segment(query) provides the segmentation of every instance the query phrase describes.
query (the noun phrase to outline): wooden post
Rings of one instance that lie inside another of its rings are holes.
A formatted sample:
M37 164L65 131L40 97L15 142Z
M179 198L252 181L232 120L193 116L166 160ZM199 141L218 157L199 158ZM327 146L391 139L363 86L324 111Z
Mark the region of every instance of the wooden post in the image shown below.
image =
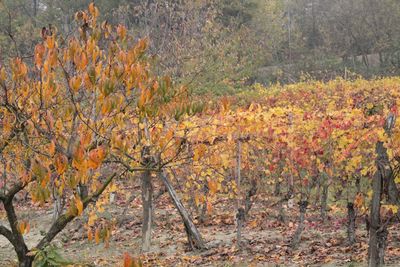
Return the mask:
M159 176L166 188L174 204L178 211L181 216L184 223L186 232L187 232L189 244L193 249L207 249L202 238L196 227L192 221L188 213L180 200L167 176L164 172L161 172Z

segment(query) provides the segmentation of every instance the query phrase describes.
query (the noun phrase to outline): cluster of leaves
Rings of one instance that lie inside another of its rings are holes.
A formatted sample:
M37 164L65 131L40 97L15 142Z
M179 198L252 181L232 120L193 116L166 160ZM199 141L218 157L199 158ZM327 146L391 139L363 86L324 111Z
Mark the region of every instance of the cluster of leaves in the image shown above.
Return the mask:
M384 125L387 117L391 115L396 116L400 98L397 78L372 81L358 80L353 82L337 80L328 83L306 82L284 87L278 86L266 89L258 86L258 100L249 106L231 109L226 98L221 99L221 107L218 111L212 110L200 116L194 117L185 124L189 130L188 143L193 145L193 160L186 171L179 171L187 176L186 185L187 192L195 192L194 197L196 204L207 202L207 207L211 207L211 202L216 199L217 193L234 197L238 193L235 179L238 153L236 148L239 141L242 145L240 155L242 176L250 180L256 180L270 184L282 183L300 199L309 199L312 189L318 184L328 183L338 192L349 190L345 197L351 202L355 201L361 208L364 198L368 196L368 191L361 192L354 187L357 176L367 180L375 171L375 145L377 141L383 141L388 149L389 159L394 160L399 154L399 125L394 128L391 135L385 134Z

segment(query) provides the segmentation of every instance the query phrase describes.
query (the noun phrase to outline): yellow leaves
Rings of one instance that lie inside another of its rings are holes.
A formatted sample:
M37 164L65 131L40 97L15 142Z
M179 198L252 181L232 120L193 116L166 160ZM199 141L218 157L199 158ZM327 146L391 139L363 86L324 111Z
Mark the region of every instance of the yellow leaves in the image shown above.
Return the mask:
M18 221L17 226L18 231L23 235L28 234L30 231L30 224L26 221Z
M111 193L116 192L118 190L118 186L114 183L113 182L110 186L108 191Z
M106 153L104 147L101 146L97 148L90 151L89 154L89 163L88 161L89 168L96 169L98 168L104 159L106 155Z
M205 199L205 196L202 194L196 193L194 197L195 203L198 206L203 203L204 203Z
M385 132L383 128L381 129L376 130L376 133L379 141L386 142L388 139L388 137Z
M197 161L202 158L207 151L207 146L205 144L201 144L194 149L194 153L193 160L196 161Z
M396 205L382 205L382 207L384 210L388 210L389 211L393 213L391 214L397 214L399 207Z
M71 78L69 84L72 89L74 92L78 92L81 86L82 82L82 78L79 76L75 76Z
M348 173L351 173L355 171L361 164L362 157L360 154L359 156L355 156L350 158L347 162L345 169Z
M360 172L360 173L362 176L366 176L367 175L369 171L369 167L367 166L365 166Z

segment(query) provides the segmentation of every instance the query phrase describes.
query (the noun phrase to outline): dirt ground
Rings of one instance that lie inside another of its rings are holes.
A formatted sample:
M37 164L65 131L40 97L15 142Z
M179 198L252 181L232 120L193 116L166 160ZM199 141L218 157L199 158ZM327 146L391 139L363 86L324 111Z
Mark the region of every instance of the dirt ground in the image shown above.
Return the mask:
M360 220L357 224L357 243L351 246L347 246L346 235L346 219L338 213L328 219L326 223L322 223L318 217L318 212L310 210L307 218L306 225L299 247L294 250L288 247L288 243L297 226L296 222L297 214L295 208L286 211L289 219L284 225L276 220L277 213L276 209L269 209L267 204L257 200L246 222L243 232L243 243L242 248L239 252L236 247L236 236L232 201L223 201L214 206L214 210L205 223L200 225L195 219L209 249L202 252L195 252L189 251L183 226L177 213L168 198L168 194L164 194L156 202L155 221L151 252L144 254L140 254L141 242L141 211L140 198L136 198L130 205L127 213L122 217L124 206L117 201L106 209L105 217L117 219L119 226L113 230L110 243L107 249L103 243L98 245L88 241L83 225L86 219L84 215L77 219L58 235L54 243L65 257L82 266L121 266L124 252L141 258L145 266L327 266L366 266L365 261L367 254L367 235L364 224ZM25 238L30 248L41 239L44 230L50 225L52 216L50 208L47 212L32 207L28 210L19 210L20 218L29 220L32 228ZM400 266L400 226L391 226L386 257L387 266ZM0 237L0 266L16 266L16 256L11 246L4 237ZM0 212L0 223L5 223L4 212Z

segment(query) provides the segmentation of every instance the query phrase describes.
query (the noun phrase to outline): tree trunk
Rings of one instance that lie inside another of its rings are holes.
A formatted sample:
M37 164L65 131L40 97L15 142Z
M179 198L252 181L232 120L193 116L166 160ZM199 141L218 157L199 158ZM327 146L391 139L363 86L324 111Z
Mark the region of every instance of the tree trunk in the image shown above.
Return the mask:
M174 189L166 174L164 173L160 173L160 178L164 184L173 202L173 203L177 209L183 220L188 237L189 245L194 249L206 249L206 247L202 238L196 227L192 221L188 213L181 202Z
M321 204L321 210L320 208L321 217L324 223L326 222L327 213L326 215L327 210L327 206L328 190L328 181L326 177L325 176L323 183L322 189Z
M146 252L150 250L151 240L152 219L153 215L153 188L151 178L151 172L146 170L142 175L142 196L143 214L142 237L142 251Z
M381 206L381 201L383 190L383 184L384 180L388 178L389 172L391 173L386 147L385 149L383 142L377 142L376 147L377 158L376 160L377 170L374 175L372 188L373 192L371 204L371 212L369 217L370 225L369 240L368 259L368 263L369 267L379 266L384 263L384 252L386 245L386 239L387 233L386 226L383 226L381 222L380 212Z
M22 258L24 259L20 259L18 256L19 262L19 267L30 267L34 264L33 263L34 258L31 256L26 256L26 255Z
M355 218L356 220L354 205L353 203L349 202L348 204L347 202L348 218L348 229L347 227L348 240L351 245L355 243Z
M304 201L300 201L299 204L300 215L299 220L299 224L298 226L291 242L291 246L292 248L296 248L298 245L300 241L302 231L304 230L304 224L305 216L308 204L308 201L306 200Z
M245 217L245 212L243 208L238 208L236 216L237 226L237 247L240 251L241 247L241 231Z
M32 258L26 255L29 251L29 250L26 244L22 235L17 228L18 224L18 220L13 204L13 197L4 201L3 200L3 205L6 212L7 218L10 225L11 231L7 237L12 244L17 255L19 263L19 266L24 267L28 267L32 265Z

